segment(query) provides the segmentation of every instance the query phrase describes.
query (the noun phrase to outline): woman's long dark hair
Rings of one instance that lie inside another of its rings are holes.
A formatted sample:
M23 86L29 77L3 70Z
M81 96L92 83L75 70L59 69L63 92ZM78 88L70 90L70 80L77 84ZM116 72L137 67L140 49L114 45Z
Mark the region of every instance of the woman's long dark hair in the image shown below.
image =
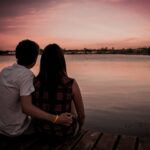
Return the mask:
M50 45L46 46L41 57L40 68L39 74L38 74L37 78L41 81L42 85L46 88L48 85L48 88L52 88L57 87L58 83L61 82L62 77L67 76L66 68L66 64L64 56L63 51L59 46L60 45L54 44L48 44Z

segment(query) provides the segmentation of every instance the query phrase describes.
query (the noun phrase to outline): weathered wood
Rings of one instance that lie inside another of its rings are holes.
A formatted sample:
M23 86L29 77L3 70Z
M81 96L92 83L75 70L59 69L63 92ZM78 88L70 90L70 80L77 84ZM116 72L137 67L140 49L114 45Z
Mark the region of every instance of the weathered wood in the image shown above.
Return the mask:
M117 142L117 137L119 136L115 135L106 133L107 134L103 134L100 138L95 147L94 150L112 150L115 145L116 140Z
M121 137L116 148L116 150L135 150L136 144L136 139L138 138L131 136L126 136L125 135L121 136Z
M55 150L71 150L79 141L87 131L85 130L82 131L82 132L71 138L60 145L52 149Z
M30 145L28 142L28 145L23 145L23 150L50 150L53 145L54 139L52 137L46 136L42 135L44 136L37 136L37 140L36 138L33 142L33 139Z
M28 150L33 149L34 144L39 141L39 138L33 135L29 135L31 136L21 136L12 138L10 137L3 136L0 141L0 150Z
M101 133L100 132L96 132L88 131L81 139L77 145L72 149L75 150L91 150L95 144Z
M26 150L51 150L51 146L45 143L40 143L42 142L38 143L37 142L37 146L36 144L35 146L31 148L30 146L29 149L23 149Z
M20 139L19 142L15 139L17 138L12 138L4 136L1 136L0 139L0 150L19 150L21 145L23 144L20 142Z
M0 150L150 150L150 138L143 138L131 136L121 135L112 134L106 133L102 133L95 131L82 131L81 133L69 139L61 141L61 143L58 143L58 139L56 139L53 137L43 135L39 136L34 135L32 136L27 137L9 138L5 136L0 136Z
M39 138L34 136L34 137L28 139L24 139L24 142L22 138L22 145L20 146L20 150L32 150L36 144L37 143L41 142L40 141L40 139Z
M150 139L146 138L141 138L139 139L138 150L150 150Z

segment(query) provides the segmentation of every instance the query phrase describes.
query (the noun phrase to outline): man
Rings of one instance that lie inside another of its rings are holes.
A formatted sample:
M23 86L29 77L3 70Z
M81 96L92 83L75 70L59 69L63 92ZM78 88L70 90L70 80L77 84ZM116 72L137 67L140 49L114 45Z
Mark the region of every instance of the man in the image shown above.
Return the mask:
M31 94L34 90L33 81L34 76L32 72L30 70L35 64L38 56L39 48L38 44L33 41L29 40L23 40L17 45L16 50L16 54L17 64L12 64L14 65L4 68L0 73L0 134L2 134L8 136L17 136L22 134L27 131L31 122L31 117L34 117L45 120L50 121L57 124L70 125L72 122L72 117L70 113L64 113L60 115L56 115L50 114L41 110L32 104L32 98Z

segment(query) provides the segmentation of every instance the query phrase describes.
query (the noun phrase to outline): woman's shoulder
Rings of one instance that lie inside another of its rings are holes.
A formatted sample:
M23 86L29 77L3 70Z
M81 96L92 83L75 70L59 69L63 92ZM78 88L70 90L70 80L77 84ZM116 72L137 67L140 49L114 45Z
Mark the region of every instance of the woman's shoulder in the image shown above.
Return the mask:
M62 83L65 84L73 84L74 80L75 79L67 76L64 76L62 79Z

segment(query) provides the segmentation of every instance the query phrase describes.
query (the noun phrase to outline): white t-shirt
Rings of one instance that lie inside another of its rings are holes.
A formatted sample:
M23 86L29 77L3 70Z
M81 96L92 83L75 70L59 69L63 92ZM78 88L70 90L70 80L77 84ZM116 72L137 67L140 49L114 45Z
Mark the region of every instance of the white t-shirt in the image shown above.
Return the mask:
M34 91L33 80L34 75L33 74L29 69L21 65L15 64L13 65L3 69L0 73L0 134L3 134L9 136L16 136L22 134L28 127L30 123L31 118L24 113L23 114L21 107L20 96L25 96L29 95Z

